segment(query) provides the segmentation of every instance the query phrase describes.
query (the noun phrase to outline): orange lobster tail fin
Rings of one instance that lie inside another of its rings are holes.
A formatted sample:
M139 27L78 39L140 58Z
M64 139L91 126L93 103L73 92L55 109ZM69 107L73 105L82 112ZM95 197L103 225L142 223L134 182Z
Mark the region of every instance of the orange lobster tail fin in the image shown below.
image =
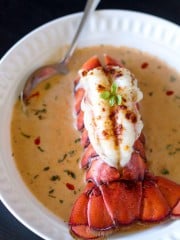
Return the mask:
M158 176L157 179L157 183L159 187L159 188L163 195L166 199L169 205L172 210L172 215L176 216L180 216L180 185L170 180L163 177Z
M170 211L170 209L166 200L163 196L161 192L155 182L149 179L148 179L144 181L143 186L143 192L142 205L141 220L145 222L154 222L159 221L165 218L169 215Z
M107 207L109 214L113 220L116 226L123 225L127 225L132 223L139 218L141 203L141 197L142 193L141 182L137 182L117 181L119 182L114 182L108 185L106 184L101 185L100 187L106 207Z
M72 233L81 238L82 239L89 239L87 240L94 239L98 239L99 237L93 230L89 228L89 226L82 225L78 225L76 226L72 226L71 229Z
M102 195L101 192L97 186L96 188L94 188L89 198L88 209L88 213L87 211L88 217L88 222L92 229L97 230L101 229L104 230L111 228L113 226L113 222L111 218L105 205L105 203ZM97 215L97 209L101 209L98 213Z

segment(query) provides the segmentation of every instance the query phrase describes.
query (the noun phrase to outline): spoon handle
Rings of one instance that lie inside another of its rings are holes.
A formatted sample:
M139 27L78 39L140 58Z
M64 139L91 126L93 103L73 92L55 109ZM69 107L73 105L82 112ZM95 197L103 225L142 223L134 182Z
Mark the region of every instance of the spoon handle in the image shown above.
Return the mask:
M94 11L101 0L87 0L87 1L82 18L76 33L68 50L62 62L66 64L72 55L75 49L79 38L81 34L84 29L84 27L87 23L90 16L93 11Z

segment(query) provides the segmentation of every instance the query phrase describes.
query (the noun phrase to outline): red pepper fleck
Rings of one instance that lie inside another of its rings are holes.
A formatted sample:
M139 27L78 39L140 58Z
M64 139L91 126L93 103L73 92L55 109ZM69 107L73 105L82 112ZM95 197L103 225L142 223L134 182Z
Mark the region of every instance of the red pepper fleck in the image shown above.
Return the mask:
M36 92L32 94L28 97L28 100L34 97L37 97L41 94L38 92Z
M148 67L150 65L146 62L144 62L141 64L141 68L144 69Z
M39 136L35 139L34 140L34 144L36 145L40 145L40 137Z
M166 95L169 96L174 94L174 91L168 90L167 92L166 90Z
M74 190L75 189L74 185L70 184L71 183L66 183L66 187L70 190Z

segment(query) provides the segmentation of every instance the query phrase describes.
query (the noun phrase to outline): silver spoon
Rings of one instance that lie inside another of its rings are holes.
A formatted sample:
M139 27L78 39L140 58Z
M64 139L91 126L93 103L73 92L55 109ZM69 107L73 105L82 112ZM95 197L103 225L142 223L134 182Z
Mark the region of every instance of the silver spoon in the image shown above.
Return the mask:
M34 89L37 84L46 79L58 73L67 74L69 71L67 65L75 49L79 38L91 14L96 8L100 1L101 0L87 0L87 1L82 18L76 33L68 50L63 59L61 62L49 65L43 66L34 71L29 77L26 82L23 89L20 94L21 101L24 107L27 103L30 92Z

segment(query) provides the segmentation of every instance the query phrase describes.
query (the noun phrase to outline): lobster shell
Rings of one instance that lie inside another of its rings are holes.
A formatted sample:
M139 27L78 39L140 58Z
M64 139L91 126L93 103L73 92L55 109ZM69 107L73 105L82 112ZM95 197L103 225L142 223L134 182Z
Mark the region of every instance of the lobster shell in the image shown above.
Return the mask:
M84 114L81 108L81 103L83 99L85 92L84 88L76 88L78 81L76 78L75 85L75 91L74 95L75 101L75 112L77 116L77 128L82 134L81 143L84 148L84 153L81 160L81 167L86 170L86 180L87 184L83 192L76 201L73 206L69 221L70 230L72 234L82 239L95 239L102 238L106 235L111 234L122 226L128 226L136 222L147 223L154 223L166 220L171 217L180 217L180 185L163 177L153 175L148 169L146 164L145 147L145 138L142 133L133 145L134 150L130 160L126 166L120 169L115 168L102 161L94 149L88 138L88 133L84 126ZM98 67L102 66L97 56L95 56L90 59L82 66L82 70L86 72ZM114 66L124 67L120 63L105 54L104 58L105 62L104 70L109 71Z

